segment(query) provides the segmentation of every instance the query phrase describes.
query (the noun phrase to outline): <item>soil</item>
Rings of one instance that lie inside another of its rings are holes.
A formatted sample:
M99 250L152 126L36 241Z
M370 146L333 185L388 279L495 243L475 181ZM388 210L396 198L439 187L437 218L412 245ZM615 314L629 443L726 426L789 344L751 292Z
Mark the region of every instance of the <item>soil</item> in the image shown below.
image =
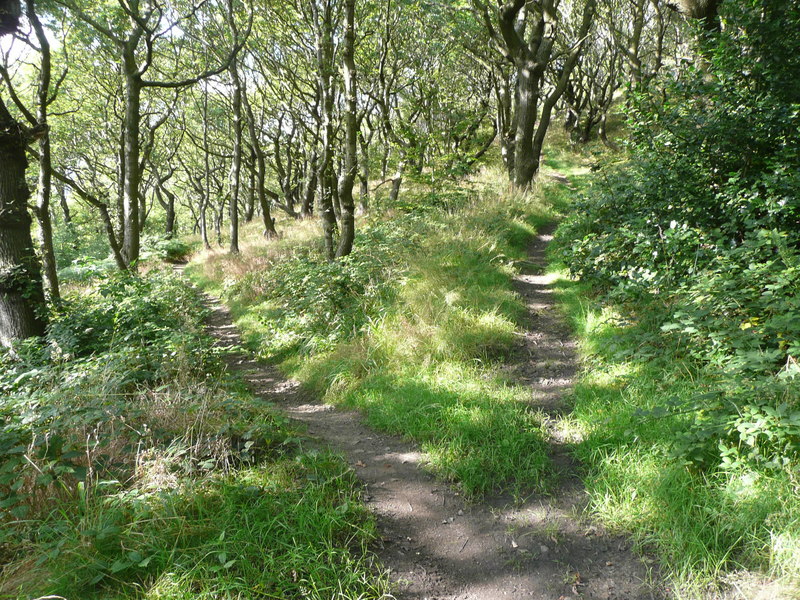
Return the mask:
M525 299L530 313L518 347L503 367L512 379L529 387L531 407L543 410L551 432L551 457L560 474L558 483L548 496L535 496L522 500L499 496L467 503L456 491L424 470L424 457L413 443L368 428L357 413L322 404L296 382L284 378L275 367L257 362L240 352L228 353L229 367L241 372L256 394L270 400L293 419L305 425L312 444L323 444L345 457L365 486L365 499L376 516L381 537L374 550L396 585L394 593L399 600L494 600L505 598L556 600L579 598L630 600L664 598L663 589L652 560L633 553L628 539L608 532L586 516L587 496L580 479L580 467L569 453L570 439L558 428L558 417L570 411L570 392L578 364L574 341L555 301L550 277L542 274L551 230L543 230L530 246L530 260L515 281L516 291ZM209 297L211 312L207 326L220 345L236 347L241 343L226 306Z

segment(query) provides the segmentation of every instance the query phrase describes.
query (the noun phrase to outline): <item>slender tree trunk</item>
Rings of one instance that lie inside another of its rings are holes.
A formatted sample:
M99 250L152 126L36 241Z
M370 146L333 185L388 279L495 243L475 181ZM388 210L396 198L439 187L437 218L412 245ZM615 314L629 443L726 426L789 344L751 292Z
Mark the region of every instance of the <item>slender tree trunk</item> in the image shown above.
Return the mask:
M321 96L323 123L322 124L322 153L318 167L320 213L325 244L326 255L330 260L334 259L336 249L334 239L337 227L332 198L332 189L328 184L328 174L331 163L333 132L333 114L334 110L333 83L334 72L333 65L333 43L332 20L330 0L312 0L311 5L314 18L314 23L318 73Z
M402 153L396 172L392 180L392 186L389 199L392 206L398 199L403 179L404 172L406 164L406 160L405 153Z
M353 195L353 190L357 169L357 136L358 132L356 86L356 69L354 57L355 47L355 27L354 22L355 0L345 0L346 26L343 55L346 105L345 120L345 152L344 163L339 182L339 197L341 208L341 234L338 248L336 253L337 257L343 257L351 253L355 235L355 209Z
M68 204L66 192L66 186L62 185L58 188L59 190L59 200L61 209L64 217L64 221L66 225L70 225L72 221L71 211Z
M139 138L141 114L141 78L137 73L135 50L126 44L123 55L125 74L125 100L124 165L125 173L123 193L124 201L124 224L122 252L126 265L130 267L138 260L140 248L139 209L140 205L139 198L141 178L140 165L140 147Z
M217 245L221 247L223 246L222 228L223 224L224 217L225 207L227 203L227 199L222 199L220 204L216 211L215 216L215 230L217 241Z
M234 59L230 69L234 87L233 96L233 115L234 137L233 160L231 170L230 226L230 253L239 254L239 218L238 213L241 175L242 143L242 86L238 71L237 59Z
M206 197L201 198L201 203L199 210L200 231L204 247L207 250L211 249L211 246L208 234L208 220L207 215L208 201Z
M39 242L44 278L51 301L59 301L60 295L57 268L53 243L52 223L50 211L50 203L52 192L52 173L51 150L49 135L45 133L39 140L39 162L38 195L35 212L39 226ZM49 42L36 13L33 0L26 0L26 14L34 30L39 45L41 58L37 96L37 125L46 133L48 125L47 121L51 75L51 59Z
M384 180L387 178L389 159L391 147L388 140L384 140L383 151L381 157L381 179Z
M277 237L277 232L275 228L275 219L271 217L270 201L266 193L266 163L263 151L259 151L257 158L258 169L257 178L259 204L261 208L264 230L263 235L268 238L272 238Z
M210 250L211 246L208 234L208 225L207 212L210 200L210 184L211 174L209 144L208 95L208 89L204 85L203 94L203 150L204 164L203 195L202 204L200 208L201 222L201 232L205 249Z
M332 169L331 169L328 175L327 187L330 191L330 196L333 208L333 212L337 227L341 220L341 206L336 176Z
M118 164L117 171L116 202L116 209L115 214L116 218L115 229L115 234L117 239L122 240L124 235L125 227L125 187L124 183L126 175L125 167L126 163L125 154L125 135L126 125L124 116L120 123L120 128L117 143L117 160Z
M246 91L242 98L247 117L248 132L250 139L250 144L254 153L256 181L255 186L263 220L264 228L263 235L268 238L272 238L277 236L277 232L275 228L275 220L271 216L270 202L266 192L266 158L258 136L253 112L246 93Z
M304 218L308 218L312 215L317 185L317 180L318 176L317 169L318 155L315 148L312 152L308 167L307 179L304 192L302 204L301 213Z
M140 233L144 231L146 225L148 214L146 199L144 193L139 193L139 208L138 213L139 217L138 222L138 230Z
M362 214L366 214L369 209L369 178L370 174L369 165L369 141L360 136L361 159L360 160L360 173L359 177L360 183L359 201Z
M256 192L255 188L256 172L257 169L256 162L255 152L252 150L248 166L249 181L247 201L244 219L246 223L252 222L255 214L255 202Z

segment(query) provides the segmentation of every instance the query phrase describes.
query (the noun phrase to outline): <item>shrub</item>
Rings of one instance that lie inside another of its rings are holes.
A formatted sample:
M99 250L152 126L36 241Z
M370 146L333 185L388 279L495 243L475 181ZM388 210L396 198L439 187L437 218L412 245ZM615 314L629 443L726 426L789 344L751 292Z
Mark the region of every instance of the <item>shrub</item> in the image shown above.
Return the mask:
M800 227L800 39L778 33L800 26L800 5L768 0L724 3L729 26L705 44L710 71L693 71L666 86L666 92L647 91L634 98L631 119L632 136L630 160L590 189L559 234L563 255L573 272L625 307L631 319L649 320L659 335L657 343L707 369L716 382L722 402L701 395L688 409L696 414L675 442L679 454L706 467L739 465L742 461L763 467L797 461L799 449L795 427L800 401L793 382L800 353Z

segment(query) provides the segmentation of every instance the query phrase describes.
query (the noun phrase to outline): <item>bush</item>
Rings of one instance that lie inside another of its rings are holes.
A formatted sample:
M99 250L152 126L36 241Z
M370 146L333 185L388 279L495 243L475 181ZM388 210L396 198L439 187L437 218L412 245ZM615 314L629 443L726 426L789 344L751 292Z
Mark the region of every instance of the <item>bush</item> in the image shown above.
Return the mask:
M559 233L562 252L572 272L626 308L630 319L649 322L658 334L657 344L703 367L716 381L721 403L701 395L688 409L696 414L675 445L677 453L705 467L751 464L761 467L796 463L800 453L795 423L800 413L800 400L794 380L800 355L800 142L800 39L779 33L800 27L800 4L776 1L724 3L728 27L704 43L710 70L690 72L660 90L645 91L633 99L630 161L594 186Z

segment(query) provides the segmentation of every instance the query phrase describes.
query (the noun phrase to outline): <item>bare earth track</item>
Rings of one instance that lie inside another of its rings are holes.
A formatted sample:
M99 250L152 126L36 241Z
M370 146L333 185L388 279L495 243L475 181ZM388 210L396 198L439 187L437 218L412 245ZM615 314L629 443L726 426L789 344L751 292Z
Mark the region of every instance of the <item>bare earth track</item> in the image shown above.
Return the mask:
M562 476L550 497L533 497L515 504L510 498L496 497L477 503L466 503L456 492L421 469L424 458L414 445L402 439L377 432L364 425L359 414L326 406L274 368L237 353L227 355L230 368L241 372L256 394L271 401L293 419L307 426L310 438L343 455L365 485L365 496L378 521L381 538L374 550L397 584L395 594L398 599L491 600L506 598L553 600L576 598L631 600L663 598L661 588L650 567L631 551L630 543L581 517L586 498L576 467L559 432L553 427L551 457ZM529 306L529 321L518 348L504 366L511 378L531 389L531 406L554 418L569 411L567 400L577 365L574 342L555 304L549 278L539 274L545 263L544 253L550 237L546 231L531 244L529 268L515 280L515 288ZM227 308L211 297L208 329L221 346L239 346L240 340Z

